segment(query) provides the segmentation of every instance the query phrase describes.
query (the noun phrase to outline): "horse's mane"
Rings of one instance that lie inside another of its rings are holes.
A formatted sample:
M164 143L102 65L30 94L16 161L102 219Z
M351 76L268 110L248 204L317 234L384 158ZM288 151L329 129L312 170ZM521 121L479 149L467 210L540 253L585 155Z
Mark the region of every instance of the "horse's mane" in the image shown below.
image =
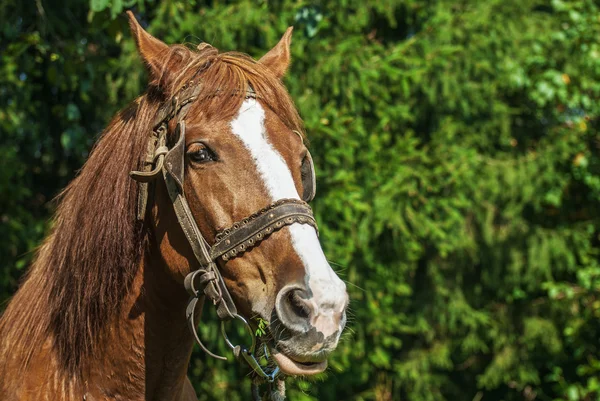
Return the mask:
M201 108L204 112L228 118L235 114L243 101L247 86L251 86L264 104L271 109L291 128L301 130L301 121L290 97L280 80L259 63L244 55L236 53L220 53L211 46L201 44L196 51L175 44L166 52L161 77L155 77L146 93L116 115L102 134L79 174L58 197L59 202L51 232L39 249L29 272L0 320L0 375L7 360L19 361L24 369L42 344L49 340L59 365L66 375L77 377L81 374L83 362L94 357L101 348L107 323L114 320L140 266L147 236L145 227L136 220L137 183L128 176L129 172L141 167L153 120L161 104L171 98L181 87L192 79L203 82L203 90L190 112Z

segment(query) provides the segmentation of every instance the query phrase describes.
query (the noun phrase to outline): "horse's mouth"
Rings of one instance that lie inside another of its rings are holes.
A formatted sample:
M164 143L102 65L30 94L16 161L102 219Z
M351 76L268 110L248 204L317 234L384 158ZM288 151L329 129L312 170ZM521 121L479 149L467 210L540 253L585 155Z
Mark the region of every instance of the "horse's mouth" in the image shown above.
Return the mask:
M326 359L321 361L299 361L279 351L275 350L272 354L272 357L280 368L281 372L287 375L304 375L302 376L314 375L323 372L327 367L328 363Z

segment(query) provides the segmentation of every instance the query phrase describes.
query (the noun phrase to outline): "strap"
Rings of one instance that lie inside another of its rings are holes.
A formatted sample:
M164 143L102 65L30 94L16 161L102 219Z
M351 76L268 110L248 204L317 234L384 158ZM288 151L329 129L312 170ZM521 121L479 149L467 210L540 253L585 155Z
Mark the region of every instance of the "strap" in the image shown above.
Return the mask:
M204 344L200 338L197 332L195 310L199 306L201 310L204 303L205 297L203 294L198 297L196 296L192 296L189 301L186 310L186 318L188 325L189 330L192 332L196 341L203 351L215 358L223 360L227 360L227 358L216 354L210 351Z
M184 189L183 185L184 179L184 172L185 166L184 162L185 158L185 121L181 121L176 126L174 134L175 143L165 157L164 169L174 181L177 186L177 190L182 194L184 193Z
M264 239L285 226L295 223L308 224L312 226L316 229L317 225L314 219L310 206L304 202L296 199L282 199L240 222L236 223L230 228L223 231L217 235L217 242L211 247L210 254L211 259L214 260L221 256L226 261L233 258L258 244Z
M168 150L166 146L166 125L160 127L159 130L153 132L148 142L146 156L141 171L131 171L130 176L140 183L139 187L137 207L137 219L143 221L146 213L147 206L149 187L148 183L154 179L160 172L163 165L164 157ZM155 164L156 168L152 169Z
M226 287L222 277L216 265L210 257L207 244L194 221L188 204L183 196L178 192L177 187L173 178L165 172L164 175L168 191L172 201L174 210L180 225L187 239L200 266L208 272L214 273L214 278L206 283L203 290L204 294L208 297L217 308L217 313L220 319L232 318L237 312L235 305Z
M160 126L163 122L168 121L180 114L180 109L196 100L203 87L202 83L195 83L194 81L190 81L180 89L178 93L171 99L171 102L165 103L158 111L154 121L153 128ZM179 117L180 121L181 117Z
M181 109L195 101L198 97L203 87L203 85L192 80L183 86L175 96L171 100L171 102L164 104L158 111L154 121L153 128L156 128L166 121L172 120L176 115L180 121L186 116L181 117ZM246 92L246 98L255 98L257 97L255 92L250 86Z
M179 223L189 243L201 269L214 273L214 279L204 285L204 293L217 308L217 313L220 319L232 318L238 312L219 271L209 252L209 247L197 226L187 202L183 194L183 188L182 179L184 171L183 160L183 153L179 159L178 154L184 151L185 131L185 125L183 121L177 124L176 132L179 136L176 144L166 156L167 161L163 169L163 175L169 196Z
M261 401L265 399L271 401L284 401L286 398L286 391L285 384L284 380L279 379L272 383L267 383L267 390L263 397L260 393L259 383L255 382L251 382L251 392L253 401Z

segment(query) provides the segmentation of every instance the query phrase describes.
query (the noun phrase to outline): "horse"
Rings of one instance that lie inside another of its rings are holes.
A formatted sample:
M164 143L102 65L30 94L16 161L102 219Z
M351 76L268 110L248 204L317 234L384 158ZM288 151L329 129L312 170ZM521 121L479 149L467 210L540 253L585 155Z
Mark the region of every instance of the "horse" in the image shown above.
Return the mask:
M139 54L148 71L148 86L145 92L115 116L103 132L81 170L61 194L50 232L39 248L31 266L0 320L0 399L4 401L25 400L198 400L186 371L195 341L208 351L195 332L205 297L213 302L221 319L241 321L250 332L262 327L267 334L252 340L252 346L236 346L224 335L236 355L260 379L271 382L295 375L309 376L324 371L344 329L349 299L344 282L332 270L320 245L316 223L307 202L315 195L314 170L305 140L302 121L281 79L290 65L291 26L276 45L258 61L238 52L221 52L206 43L193 49L180 45L168 45L146 32L128 11L130 26ZM260 347L269 363L254 355Z

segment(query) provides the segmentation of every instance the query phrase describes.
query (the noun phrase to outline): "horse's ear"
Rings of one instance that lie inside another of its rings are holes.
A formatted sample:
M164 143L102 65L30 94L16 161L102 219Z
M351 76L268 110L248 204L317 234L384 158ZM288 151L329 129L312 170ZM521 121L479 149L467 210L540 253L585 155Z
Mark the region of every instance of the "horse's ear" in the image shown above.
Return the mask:
M284 34L277 45L274 47L258 61L263 64L273 72L279 78L283 77L290 64L291 58L290 47L292 35L293 27L289 27Z
M138 49L139 53L147 67L150 75L150 83L157 83L161 78L163 64L168 52L169 46L154 37L144 30L138 22L134 15L131 11L127 11L130 27Z

